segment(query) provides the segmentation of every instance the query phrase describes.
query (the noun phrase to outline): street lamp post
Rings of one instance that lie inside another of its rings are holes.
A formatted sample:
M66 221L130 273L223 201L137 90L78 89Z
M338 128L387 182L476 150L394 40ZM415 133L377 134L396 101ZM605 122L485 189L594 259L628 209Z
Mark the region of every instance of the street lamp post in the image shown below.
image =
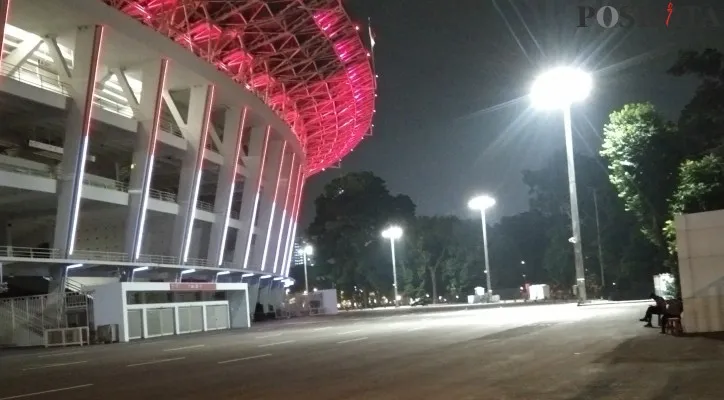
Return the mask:
M395 244L395 240L401 238L403 231L399 226L391 226L383 231L382 234L383 237L390 240L393 275L394 301L395 307L399 307L399 302L398 289L396 267Z
M311 245L307 244L308 245L305 245L302 251L303 255L304 278L305 280L305 294L309 294L308 275L307 267L308 261L308 256L313 254L313 248Z
M468 202L468 208L475 210L480 211L482 223L485 268L488 297L490 302L492 299L492 293L491 274L489 262L487 235L486 210L495 205L495 199L489 196L482 195L475 197Z
M587 300L585 284L585 272L584 268L576 183L573 146L571 115L571 105L585 99L589 94L593 85L590 75L579 69L567 67L559 67L546 72L541 75L535 80L531 92L531 99L535 107L540 108L562 110L563 114L569 184L572 231L573 236L571 240L574 246L577 292L580 304Z

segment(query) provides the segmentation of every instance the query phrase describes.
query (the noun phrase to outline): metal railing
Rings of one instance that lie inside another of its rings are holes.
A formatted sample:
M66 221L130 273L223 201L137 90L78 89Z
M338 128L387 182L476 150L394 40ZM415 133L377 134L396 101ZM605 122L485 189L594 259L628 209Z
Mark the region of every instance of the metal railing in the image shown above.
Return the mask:
M38 67L31 67L27 65L18 66L3 62L0 68L0 75L7 77L20 82L68 97L70 97L72 90L70 86L59 79L57 73ZM98 98L97 93L93 100L93 104L107 111L130 118L134 118L133 109L129 106L116 105ZM43 75L39 71L54 75L49 76Z
M0 163L0 170L8 172L16 173L41 177L48 178L55 178L54 172L50 171L46 171L24 167L8 164Z
M177 203L177 196L175 193L163 191L155 189L150 189L149 193L149 197L155 199L166 202Z
M151 264L199 266L207 266L209 260L202 258L190 258L184 263L180 262L179 258L174 256L141 254L135 262L126 253L118 252L111 252L87 250L75 250L73 254L67 258L63 256L62 252L58 249L19 247L11 246L0 246L0 257L15 258L40 259L66 259L70 261L78 262L89 261L103 263L103 262L143 264Z
M18 258L41 259L61 258L61 253L58 249L42 248L19 247L15 246L0 246L0 257L13 257Z
M200 210L211 212L213 213L214 211L214 204L206 202L201 201L197 201L196 208Z
M73 345L81 346L89 344L89 329L86 325L82 327L71 327L48 329L44 330L43 336L44 347L56 347L75 346Z
M84 184L95 187L100 188L118 191L128 193L129 187L127 183L119 181L111 180L96 180L92 177L86 176L83 181Z
M66 96L70 96L70 88L57 77L49 77L38 73L39 68L31 68L26 65L18 66L3 62L0 68L0 74L17 81L21 82L49 91ZM11 73L12 69L16 70ZM51 71L44 71L49 73Z
M159 128L163 131L170 133L180 138L184 138L182 131L174 121L170 120L165 117L161 117L159 124Z
M74 260L89 260L96 261L119 262L130 262L130 259L126 253L118 252L109 252L86 250L75 250L70 258Z
M167 265L179 265L179 257L160 255L155 255L141 254L136 262L139 263L160 264Z

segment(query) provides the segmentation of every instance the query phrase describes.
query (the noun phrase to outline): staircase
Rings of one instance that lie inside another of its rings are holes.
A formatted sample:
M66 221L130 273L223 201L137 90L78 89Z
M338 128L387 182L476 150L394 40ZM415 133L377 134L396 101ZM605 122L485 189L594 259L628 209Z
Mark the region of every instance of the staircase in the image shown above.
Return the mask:
M47 316L44 312L48 303L48 295L43 295L39 296L32 296L4 299L0 300L0 346L39 346L44 345L44 332L46 328L49 328L57 325L57 319Z
M89 326L91 317L92 297L80 284L68 278L64 285L60 285L58 290L45 295L29 296L0 299L0 347L19 346L40 346L45 345L45 331L51 329L61 329L71 327ZM62 290L63 286L70 291Z

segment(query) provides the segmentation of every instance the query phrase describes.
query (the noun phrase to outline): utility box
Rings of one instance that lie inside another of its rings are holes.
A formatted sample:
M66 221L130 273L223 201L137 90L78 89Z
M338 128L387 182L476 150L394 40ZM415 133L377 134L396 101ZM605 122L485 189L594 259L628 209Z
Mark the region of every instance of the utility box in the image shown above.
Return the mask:
M550 289L549 285L545 284L537 284L529 286L529 299L533 301L540 301L550 299Z
M105 324L97 327L96 337L99 343L107 343L105 344L115 343L119 341L118 328L119 328L118 324Z

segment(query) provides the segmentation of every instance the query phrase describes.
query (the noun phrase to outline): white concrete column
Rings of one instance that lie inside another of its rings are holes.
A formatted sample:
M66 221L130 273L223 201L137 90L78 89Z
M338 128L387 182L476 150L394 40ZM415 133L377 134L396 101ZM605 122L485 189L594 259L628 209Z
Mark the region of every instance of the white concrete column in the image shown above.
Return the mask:
M273 268L267 268L268 255L272 234L272 230L275 225L275 218L280 194L283 188L282 178L288 166L292 154L288 151L286 141L282 142L274 142L270 155L268 167L269 173L265 176L259 212L257 240L254 248L251 269L257 269L261 271L269 271Z
M211 114L213 107L215 87L213 85L192 87L188 108L187 127L187 132L196 132L193 136L199 140L187 137L189 144L183 159L182 164L177 199L179 207L179 212L174 223L174 229L171 244L171 254L179 259L179 263L185 263L188 258L191 243L199 190L203 171L203 166Z
M69 80L71 96L67 103L68 111L65 130L63 155L61 165L61 173L58 180L58 203L53 247L58 249L67 257L73 254L79 218L86 161L92 120L93 102L97 72L100 62L104 29L101 25L79 27L76 32L72 75Z
M306 177L303 170L300 179L300 184L296 200L296 203L293 210L293 214L291 218L291 230L287 245L287 249L285 253L286 272L282 275L288 276L291 265L296 234L298 223L298 219L301 202L303 195L303 191L306 181Z
M240 216L242 227L238 232L234 253L234 259L233 264L239 268L246 269L249 262L249 257L251 250L252 239L254 234L259 202L262 180L266 163L267 153L271 131L270 125L262 127L256 127L251 130L251 134L247 162L247 174L243 189Z
M163 96L168 68L168 60L162 59L145 65L142 70L142 77L143 83L140 101L136 116L138 120L137 133L137 140L133 155L133 167L130 180L129 191L129 207L126 227L125 250L132 261L138 260L142 248L149 194L151 186L159 124L162 112Z
M4 42L5 28L9 22L10 0L0 0L0 61L2 61L2 50L4 46Z
M291 216L291 210L296 193L301 164L297 160L296 154L291 160L289 171L286 181L286 188L283 199L280 199L281 208L278 212L279 218L279 228L271 231L277 236L272 242L272 244L276 243L274 253L271 272L276 274L278 272L283 273L282 263L280 262L285 259L283 254L286 248L286 242L290 225L289 221Z
M247 108L227 110L226 114L221 152L224 162L220 169L217 185L214 208L215 212L215 220L212 225L208 251L209 266L219 266L223 264L232 203L236 187L236 182L242 150L243 136L246 122Z

